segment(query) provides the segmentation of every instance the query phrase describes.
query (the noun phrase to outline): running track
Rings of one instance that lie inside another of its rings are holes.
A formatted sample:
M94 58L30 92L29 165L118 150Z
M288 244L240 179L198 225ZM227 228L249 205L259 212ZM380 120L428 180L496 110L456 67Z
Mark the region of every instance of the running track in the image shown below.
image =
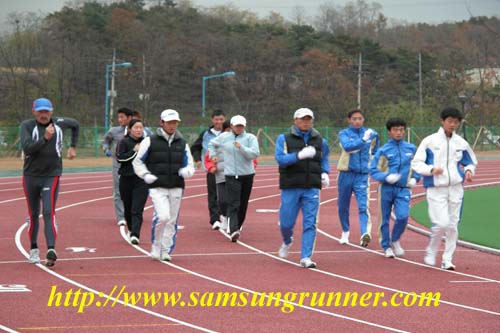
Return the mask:
M351 245L339 245L340 226L337 217L335 171L330 175L332 186L322 191L318 233L314 258L318 265L317 269L309 270L298 267L301 227L297 222L295 242L288 260L277 258L277 250L281 242L278 227L279 192L276 166L258 166L246 222L239 243L231 243L222 233L210 230L207 218L205 178L200 170L188 181L181 210L180 229L172 263L162 263L148 258L150 223L153 209L146 209L140 246L131 246L124 238L124 232L115 225L111 194L112 179L110 172L65 174L61 179L57 218L59 225L57 248L60 259L52 270L27 263L28 238L24 220L27 210L19 177L0 178L0 226L0 329L9 332L188 332L203 331L226 332L325 332L329 331L368 332L390 331L399 332L470 332L474 331L497 332L500 325L500 257L494 255L459 247L454 259L458 272L451 272L425 266L421 263L428 238L407 229L402 241L407 253L403 259L387 259L382 256L377 240L378 214L375 200L371 201L374 239L366 250L356 245L360 235L356 220L352 221ZM307 292L383 292L387 299L396 292L441 292L441 304L437 307L352 307L310 307L296 305L293 313L285 314L277 307L180 307L146 306L126 307L111 299L107 306L85 308L80 315L74 307L47 307L52 285L64 293L70 289L108 294L117 286L114 295L125 285L127 292L137 291L180 292L186 295L190 292ZM481 161L473 185L500 182L500 161ZM45 239L40 231L39 240L41 252L45 253ZM376 184L372 183L372 199L376 198ZM422 187L418 186L413 193L422 192ZM350 208L355 217L356 204Z

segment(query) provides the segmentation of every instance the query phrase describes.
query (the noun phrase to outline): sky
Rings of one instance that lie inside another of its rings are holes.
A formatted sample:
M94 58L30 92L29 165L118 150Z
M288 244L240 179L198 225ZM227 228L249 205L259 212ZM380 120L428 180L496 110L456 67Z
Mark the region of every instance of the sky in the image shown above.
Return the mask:
M500 0L380 0L376 1L364 0L369 3L376 2L381 4L384 15L390 18L412 22L422 22L435 24L447 21L458 21L470 19L469 9L474 16L500 16ZM317 14L318 7L322 4L331 3L338 5L344 5L350 0L191 0L195 6L206 8L217 5L232 4L238 8L255 12L262 18L272 11L280 12L286 19L291 19L294 8L298 6L304 8L306 17L314 18ZM66 0L0 0L0 30L4 30L6 26L5 20L10 12L33 12L45 14L60 10L67 3L73 2Z

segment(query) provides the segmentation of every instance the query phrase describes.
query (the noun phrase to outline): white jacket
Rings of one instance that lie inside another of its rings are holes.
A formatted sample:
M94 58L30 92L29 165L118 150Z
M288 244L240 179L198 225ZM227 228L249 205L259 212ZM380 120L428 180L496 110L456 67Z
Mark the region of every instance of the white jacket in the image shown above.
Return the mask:
M432 134L423 139L417 150L411 165L413 170L424 176L424 187L437 187L450 186L463 183L465 171L469 171L473 174L478 163L476 157L469 144L461 137L454 132L449 139L446 135L443 128L440 128L437 133ZM432 175L432 169L436 167L442 168L444 172L440 175Z

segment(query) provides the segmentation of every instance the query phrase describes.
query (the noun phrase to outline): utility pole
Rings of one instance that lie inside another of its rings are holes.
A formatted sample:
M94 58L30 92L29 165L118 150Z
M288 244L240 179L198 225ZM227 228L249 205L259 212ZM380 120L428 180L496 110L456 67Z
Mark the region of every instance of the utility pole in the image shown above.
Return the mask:
M109 126L112 127L113 119L114 97L115 99L116 94L115 89L115 68L116 54L116 50L114 47L113 52L112 64L111 75L111 88L109 92L110 103L109 118Z
M357 104L357 108L360 109L361 109L361 89L362 79L361 81L362 73L362 55L363 54L359 53L358 72L358 85Z
M148 105L149 95L146 91L146 63L145 56L143 53L142 61L143 59L142 74L142 78L143 92L141 97L144 103L144 121L147 122L148 118Z
M423 103L422 96L422 61L421 52L419 52L419 107L421 112L422 110Z

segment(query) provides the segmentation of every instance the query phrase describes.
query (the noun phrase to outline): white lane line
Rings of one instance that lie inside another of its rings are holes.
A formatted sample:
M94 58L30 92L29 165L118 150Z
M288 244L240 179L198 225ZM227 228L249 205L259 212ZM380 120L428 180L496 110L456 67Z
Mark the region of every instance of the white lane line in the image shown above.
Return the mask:
M303 305L290 301L280 298L274 297L270 299L276 300L283 304L287 303L305 309L338 318L344 319L371 326L388 330L395 332L407 332L392 327L380 325L375 323L362 320L352 317L350 317ZM263 295L267 298L271 298L268 295L246 288L211 277L185 268L172 263L173 262L159 261L161 263L181 271L191 274L200 278L238 290L259 295L259 296ZM132 246L139 251L149 256L151 256L149 252L137 245L133 245L128 242L124 227L120 227L120 232L123 239Z
M102 296L113 301L113 304L118 303L131 308L154 316L163 319L170 321L204 332L216 332L209 329L167 316L161 314L138 306L125 303L121 300L100 292L87 286L68 278L49 269L41 264L36 264L37 267L59 279L75 286L93 293L99 297ZM16 246L21 253L23 255L28 259L29 255L23 247L21 243L21 233L26 228L26 224L24 223L17 231L15 237ZM109 199L111 197L104 197L80 202L58 208L57 211L72 207L94 202L101 200Z
M452 280L448 282L453 283L491 283L491 281L476 281L478 280L470 281L464 281L456 280Z

